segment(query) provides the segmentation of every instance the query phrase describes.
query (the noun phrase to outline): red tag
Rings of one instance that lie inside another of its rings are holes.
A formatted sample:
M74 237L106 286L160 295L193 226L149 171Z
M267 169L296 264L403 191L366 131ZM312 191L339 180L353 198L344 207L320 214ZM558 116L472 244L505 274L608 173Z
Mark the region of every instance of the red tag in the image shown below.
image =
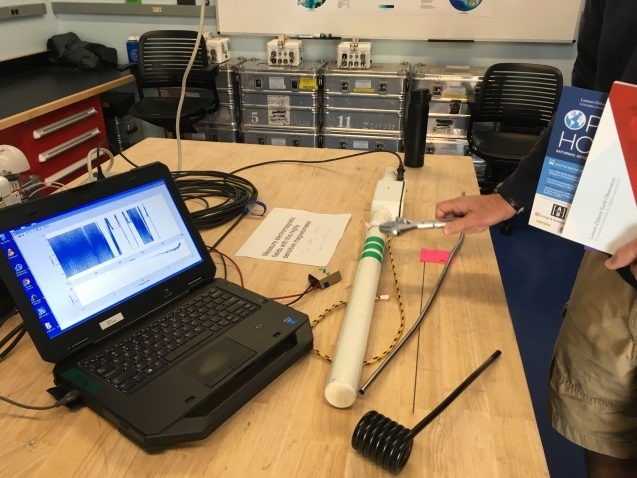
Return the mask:
M420 253L420 262L439 263L445 264L452 252L445 250L431 249L421 248Z

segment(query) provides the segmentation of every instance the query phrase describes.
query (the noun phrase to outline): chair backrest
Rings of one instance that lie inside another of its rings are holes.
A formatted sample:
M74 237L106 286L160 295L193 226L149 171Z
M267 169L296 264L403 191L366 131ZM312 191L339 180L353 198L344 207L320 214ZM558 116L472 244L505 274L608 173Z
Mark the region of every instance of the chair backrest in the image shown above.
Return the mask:
M140 36L138 54L138 62L136 76L138 89L181 86L182 79L196 42L197 32L184 30L160 30L146 32ZM195 59L187 79L187 86L192 87L210 89L214 84L214 78L216 70L209 68L208 58L205 41L201 38Z
M557 107L562 89L563 79L560 70L552 66L546 65L522 63L499 63L489 67L485 73L477 94L476 101L472 109L472 122L498 123L500 127L521 128L532 130L540 130L548 125Z

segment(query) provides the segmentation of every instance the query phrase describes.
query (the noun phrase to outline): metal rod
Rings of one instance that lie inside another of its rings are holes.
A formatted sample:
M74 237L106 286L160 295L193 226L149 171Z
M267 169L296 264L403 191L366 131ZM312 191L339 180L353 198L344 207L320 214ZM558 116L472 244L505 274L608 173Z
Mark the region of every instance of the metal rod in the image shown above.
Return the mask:
M416 425L412 428L408 434L408 438L413 438L444 410L489 366L503 353L498 349L489 357L460 384L437 406Z
M445 277L452 260L463 243L464 238L464 234L460 233L459 237L450 253L450 254L425 305L416 321L402 339L396 346L387 356L377 369L373 372L367 380L359 389L359 394L363 395L368 387L372 384L385 367L411 336L419 327L434 300Z

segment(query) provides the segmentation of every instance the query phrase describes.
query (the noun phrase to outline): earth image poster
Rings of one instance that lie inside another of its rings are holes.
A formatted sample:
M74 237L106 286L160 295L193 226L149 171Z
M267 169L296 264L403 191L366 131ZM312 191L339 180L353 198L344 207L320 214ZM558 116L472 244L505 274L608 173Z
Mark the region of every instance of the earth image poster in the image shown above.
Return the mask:
M450 0L451 5L456 9L463 12L472 10L476 8L481 4L483 0Z

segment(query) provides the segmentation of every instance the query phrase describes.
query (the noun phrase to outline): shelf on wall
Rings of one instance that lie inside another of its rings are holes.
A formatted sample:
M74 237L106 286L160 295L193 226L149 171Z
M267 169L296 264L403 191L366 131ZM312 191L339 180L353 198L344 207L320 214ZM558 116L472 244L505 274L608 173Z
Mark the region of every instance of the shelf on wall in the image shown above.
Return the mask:
M52 1L52 11L57 14L78 14L131 15L193 17L199 17L201 7L196 5L174 5L156 4L105 3L89 2L82 3L74 2L60 2ZM214 6L205 6L205 14L207 18L216 17L216 10Z
M0 20L15 19L27 17L43 15L47 13L46 6L43 2L42 4L22 4L0 7Z

